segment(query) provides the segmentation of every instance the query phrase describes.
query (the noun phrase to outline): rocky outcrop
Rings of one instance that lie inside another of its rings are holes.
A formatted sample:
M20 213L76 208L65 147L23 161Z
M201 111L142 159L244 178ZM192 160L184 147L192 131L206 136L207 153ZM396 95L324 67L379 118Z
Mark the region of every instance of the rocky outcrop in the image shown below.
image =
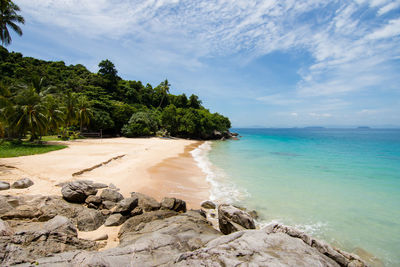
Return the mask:
M104 224L106 226L118 226L124 223L127 219L127 217L119 213L115 213L117 214L113 214L108 217Z
M101 196L102 201L110 201L116 203L122 200L123 198L122 194L121 194L115 190L109 189L104 189L101 194L100 196Z
M246 229L255 229L255 224L253 218L247 213L231 205L222 204L218 208L218 216L219 228L223 234L229 234L238 231Z
M166 210L172 210L178 212L186 212L186 202L180 199L172 198L164 198L161 203L161 209Z
M2 190L6 190L10 189L10 185L9 183L4 181L0 181L0 191Z
M11 228L7 222L0 219L0 236L9 236L14 234L14 232L12 228Z
M82 209L79 213L77 217L77 226L80 231L93 231L97 229L102 225L103 225L106 220L107 217L101 212L97 210L91 209Z
M20 179L14 182L11 186L11 188L18 189L22 189L27 188L33 185L34 184L33 181L28 178L22 178L24 179Z
M152 211L160 209L161 205L155 199L151 197L140 193L135 192L131 192L131 197L136 198L138 198L138 207L142 209L144 211Z
M132 198L126 198L117 203L117 204L114 210L112 211L115 213L120 213L124 215L129 215L133 209L134 210L138 205L138 198L134 198L130 197Z
M96 195L97 191L97 189L92 186L90 182L81 180L83 181L74 181L63 185L61 190L63 198L66 200L73 203L84 203L86 199L89 195Z

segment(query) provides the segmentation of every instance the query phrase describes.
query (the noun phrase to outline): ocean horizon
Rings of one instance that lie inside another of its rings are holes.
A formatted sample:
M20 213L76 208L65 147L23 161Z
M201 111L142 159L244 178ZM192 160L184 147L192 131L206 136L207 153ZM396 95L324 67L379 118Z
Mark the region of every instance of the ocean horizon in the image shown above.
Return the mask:
M335 246L360 255L365 258L371 258L378 266L381 262L386 266L399 266L400 234L400 129L387 129L363 127L355 128L339 128L308 127L304 128L237 128L232 130L241 136L240 140L207 142L192 153L199 166L207 173L207 179L211 184L211 199L221 203L226 202L244 206L257 211L260 215L258 222L261 226L273 222L277 222L296 227Z

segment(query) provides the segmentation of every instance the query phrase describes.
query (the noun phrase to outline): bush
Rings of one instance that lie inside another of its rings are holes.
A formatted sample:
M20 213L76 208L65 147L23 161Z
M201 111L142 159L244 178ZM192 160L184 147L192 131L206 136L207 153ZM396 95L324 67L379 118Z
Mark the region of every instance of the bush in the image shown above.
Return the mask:
M159 124L157 119L154 113L152 112L138 112L134 114L133 114L130 119L128 123L122 128L122 134L127 137L131 137L146 136L154 135L158 129Z

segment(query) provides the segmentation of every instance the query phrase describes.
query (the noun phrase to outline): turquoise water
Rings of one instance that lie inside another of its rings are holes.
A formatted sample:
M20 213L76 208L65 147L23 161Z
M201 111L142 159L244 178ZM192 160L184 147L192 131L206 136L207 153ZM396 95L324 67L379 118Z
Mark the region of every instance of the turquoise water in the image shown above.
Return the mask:
M215 169L220 173L217 187L222 190L214 192L214 199L225 201L230 200L256 210L261 214L263 222L277 221L289 225L295 226L317 237L349 251L365 251L372 254L384 262L385 266L400 266L400 130L350 129L234 129L243 136L240 141L214 142L208 156Z

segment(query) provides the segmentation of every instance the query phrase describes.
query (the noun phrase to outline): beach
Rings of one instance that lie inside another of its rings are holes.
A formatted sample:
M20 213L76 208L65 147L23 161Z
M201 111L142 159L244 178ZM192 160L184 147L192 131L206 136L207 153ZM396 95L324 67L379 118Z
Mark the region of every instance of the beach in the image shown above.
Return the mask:
M209 187L204 175L189 152L194 149L202 143L197 141L178 139L154 138L111 138L109 139L85 139L63 142L68 148L43 154L11 158L0 158L0 180L12 183L17 180L26 177L33 181L34 185L26 189L12 189L0 192L0 194L23 195L27 194L56 195L61 195L59 184L69 181L81 179L107 184L113 184L124 197L129 197L131 192L140 192L153 197L159 201L164 197L184 198L189 208L199 208L200 202L209 198Z

